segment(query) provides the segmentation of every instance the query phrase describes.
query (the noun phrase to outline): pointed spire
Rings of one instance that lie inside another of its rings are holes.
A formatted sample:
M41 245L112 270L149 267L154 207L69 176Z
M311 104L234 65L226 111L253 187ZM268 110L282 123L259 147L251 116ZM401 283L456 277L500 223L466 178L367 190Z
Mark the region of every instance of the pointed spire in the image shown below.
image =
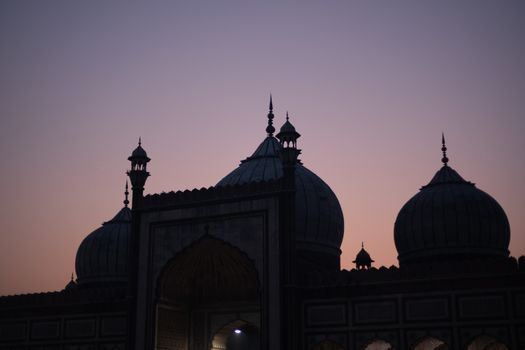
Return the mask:
M266 131L269 137L273 136L273 134L275 131L275 129L273 125L274 114L273 113L273 105L272 96L270 93L269 112L267 116L268 118L268 124L266 128Z
M286 115L286 121L289 121L289 114L287 110Z
M128 188L128 182L126 179L125 190L125 200L123 202L126 208L128 207L129 203L128 197L129 193Z
M362 249L364 249L364 242L362 242Z
M139 137L138 146L141 146L141 137Z
M441 160L445 166L449 165L447 164L449 160L446 153L447 149L445 141L445 137L443 131L442 134L442 147L441 149L443 153L443 156Z

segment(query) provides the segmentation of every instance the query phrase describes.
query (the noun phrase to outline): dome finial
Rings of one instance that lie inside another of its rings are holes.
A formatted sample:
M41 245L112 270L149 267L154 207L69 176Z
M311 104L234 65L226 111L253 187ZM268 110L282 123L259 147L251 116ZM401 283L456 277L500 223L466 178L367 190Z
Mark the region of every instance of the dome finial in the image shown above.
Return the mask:
M75 281L74 280L74 274L72 271L71 276L71 282Z
M442 147L441 149L443 153L443 156L441 160L445 166L449 165L447 164L449 160L446 154L447 148L446 146L444 133L442 131Z
M273 136L274 131L275 133L275 129L273 126L273 121L274 117L273 110L273 105L272 96L270 93L269 112L267 116L268 118L268 124L266 128L266 131L269 137Z
M287 110L286 115L286 119L288 122L289 118L289 114Z
M141 137L139 137L138 145L141 146Z
M125 200L123 202L126 208L128 207L129 203L128 197L129 193L128 188L128 182L126 179L125 190Z
M364 242L362 242L362 249L364 249Z

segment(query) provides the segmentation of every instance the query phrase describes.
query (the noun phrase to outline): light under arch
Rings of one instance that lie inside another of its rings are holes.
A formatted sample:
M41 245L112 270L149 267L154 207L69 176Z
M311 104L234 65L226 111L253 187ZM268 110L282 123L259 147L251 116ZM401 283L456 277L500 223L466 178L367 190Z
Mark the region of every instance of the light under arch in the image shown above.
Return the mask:
M256 336L258 339L259 335L259 329L254 325L246 321L240 319L230 322L217 331L212 338L210 346L210 350L220 350L229 349L228 345L232 338L239 337L243 337L247 334L252 337ZM255 349L259 349L260 344L257 338L257 345L250 348Z

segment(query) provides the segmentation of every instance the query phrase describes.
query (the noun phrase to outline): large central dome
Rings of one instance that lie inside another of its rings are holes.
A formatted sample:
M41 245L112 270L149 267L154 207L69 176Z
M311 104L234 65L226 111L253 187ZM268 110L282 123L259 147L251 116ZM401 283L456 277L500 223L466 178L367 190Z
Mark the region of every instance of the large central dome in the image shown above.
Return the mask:
M310 263L331 268L339 267L340 256L341 252L340 247L343 238L344 222L342 211L338 199L328 185L314 173L298 162L295 171L296 193L296 219L297 247L300 258ZM268 135L251 156L242 161L238 167L218 182L216 186L238 185L253 182L277 179L283 176L282 164L278 153L281 148L279 141L272 135L273 129L270 124L271 129L267 129Z

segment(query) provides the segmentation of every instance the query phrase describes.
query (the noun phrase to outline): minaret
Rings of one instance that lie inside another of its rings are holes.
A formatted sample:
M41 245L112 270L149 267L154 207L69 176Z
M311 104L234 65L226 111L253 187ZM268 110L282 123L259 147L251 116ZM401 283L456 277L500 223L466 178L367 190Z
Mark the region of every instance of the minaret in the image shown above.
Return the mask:
M139 235L140 219L140 213L139 211L140 201L143 197L145 183L150 174L147 170L147 164L150 160L146 152L141 145L141 138L139 138L138 146L127 159L131 162L131 169L127 171L131 183L132 195L132 225L129 246L129 259L128 284L127 291L129 300L128 331L128 335L134 335L136 330L137 304L137 299L139 255L139 245L140 239ZM130 350L135 350L134 338L127 339L126 348ZM125 199L124 203L127 207L127 189L126 185Z
M132 188L132 208L135 208L138 203L143 196L144 188L145 183L150 174L147 171L147 164L150 160L146 152L141 145L141 139L139 138L138 146L132 153L132 154L128 159L131 163L131 169L127 173L130 179Z
M295 169L298 161L298 157L301 152L297 147L297 139L301 136L290 122L287 112L286 121L276 136L279 140L282 147L279 154L281 159L283 171L282 184L282 192L280 200L280 211L281 223L280 236L281 294L281 345L282 349L299 349L300 345L298 325L297 321L300 316L300 308L295 299L295 295L297 284L297 265L296 232L295 222L296 218L295 201Z

